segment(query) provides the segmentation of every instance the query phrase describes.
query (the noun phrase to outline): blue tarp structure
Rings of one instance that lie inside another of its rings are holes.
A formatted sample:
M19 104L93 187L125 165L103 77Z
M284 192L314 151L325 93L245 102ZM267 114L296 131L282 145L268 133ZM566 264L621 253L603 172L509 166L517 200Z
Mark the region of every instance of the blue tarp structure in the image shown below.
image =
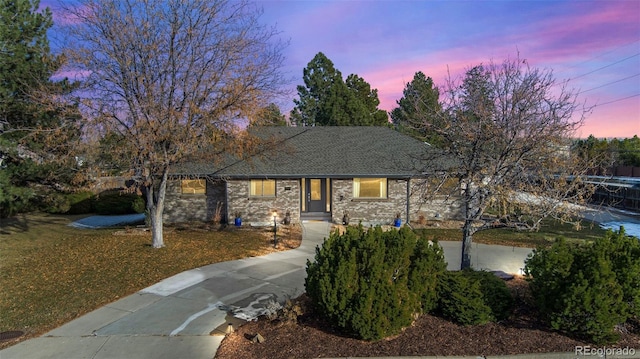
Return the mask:
M71 223L70 226L78 228L83 228L92 229L101 228L118 227L143 223L145 219L145 213L140 214L116 215L99 215L83 218Z

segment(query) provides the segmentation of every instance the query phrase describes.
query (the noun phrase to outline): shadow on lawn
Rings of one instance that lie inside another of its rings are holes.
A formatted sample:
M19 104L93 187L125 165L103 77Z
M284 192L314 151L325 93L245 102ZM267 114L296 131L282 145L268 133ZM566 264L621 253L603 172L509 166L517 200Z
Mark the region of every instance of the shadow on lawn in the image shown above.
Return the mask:
M90 216L89 214L79 215L56 215L41 213L43 214L23 213L7 218L0 218L0 235L10 235L16 233L28 232L32 227L50 225L66 225L78 219Z
M21 214L16 216L8 218L0 218L0 235L7 235L18 232L25 232L29 230L29 226L31 219L24 214Z

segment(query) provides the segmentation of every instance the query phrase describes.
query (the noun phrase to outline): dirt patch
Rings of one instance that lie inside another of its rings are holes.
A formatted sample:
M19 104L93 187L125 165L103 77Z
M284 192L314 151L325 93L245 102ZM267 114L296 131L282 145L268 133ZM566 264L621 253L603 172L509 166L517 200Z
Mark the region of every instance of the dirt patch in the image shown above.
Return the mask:
M472 356L528 354L559 352L573 352L576 346L583 346L588 344L548 329L538 318L537 314L529 304L528 284L521 278L516 278L507 282L515 298L517 305L510 319L500 323L494 323L478 326L461 326L432 315L423 315L400 334L391 338L373 342L367 342L347 337L335 331L324 321L314 314L308 298L304 295L296 300L304 312L296 320L269 320L265 318L246 324L224 339L215 357L219 359L233 359L268 358L279 359L300 358L381 356ZM614 347L640 348L640 339L637 328L620 328L621 340ZM258 333L266 340L263 344L250 341Z

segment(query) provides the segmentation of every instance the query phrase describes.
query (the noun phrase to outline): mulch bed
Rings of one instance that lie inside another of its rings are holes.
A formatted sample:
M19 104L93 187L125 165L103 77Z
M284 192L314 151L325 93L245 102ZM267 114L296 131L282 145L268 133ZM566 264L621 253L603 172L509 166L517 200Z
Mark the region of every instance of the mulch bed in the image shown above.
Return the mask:
M273 359L338 357L387 356L460 356L507 355L531 353L574 352L576 346L592 345L550 330L539 321L536 314L527 303L528 299L527 283L520 277L507 282L515 297L517 305L511 318L501 323L491 323L484 325L467 327L458 325L436 316L424 315L417 319L412 326L405 329L401 334L375 342L368 342L346 337L335 331L327 323L313 315L309 300L305 295L297 299L297 303L302 307L304 314L298 317L298 321L269 320L265 318L246 324L225 338L217 352L216 358L223 359L273 358ZM638 329L627 326L619 329L622 338L618 343L607 348L618 347L640 348L640 337ZM267 340L263 343L254 343L250 339L259 333Z

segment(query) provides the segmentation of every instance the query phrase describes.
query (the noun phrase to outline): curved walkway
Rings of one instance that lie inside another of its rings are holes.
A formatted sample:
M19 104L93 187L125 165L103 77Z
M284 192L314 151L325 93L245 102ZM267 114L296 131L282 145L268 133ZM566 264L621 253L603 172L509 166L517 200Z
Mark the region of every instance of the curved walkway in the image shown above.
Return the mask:
M187 271L166 279L148 288L98 309L47 333L43 336L25 341L1 351L0 359L25 358L90 358L94 359L121 358L213 358L229 323L240 324L245 319L251 319L265 312L275 302L283 303L286 299L296 297L304 292L304 284L306 261L314 258L316 246L329 234L330 224L326 222L305 222L303 226L303 242L297 249L233 261L218 263ZM474 258L472 262L475 268L517 273L530 249L474 244ZM458 269L460 264L460 242L441 242L450 269Z
M77 358L107 359L138 358L213 358L227 328L228 323L238 323L243 321L234 317L251 318L264 312L266 306L275 301L282 303L288 298L295 298L304 292L304 283L306 260L314 258L316 245L320 244L328 235L330 226L328 222L310 222L304 224L303 241L301 246L297 249L233 261L218 263L180 273L143 290L91 312L43 335L0 351L0 359Z

